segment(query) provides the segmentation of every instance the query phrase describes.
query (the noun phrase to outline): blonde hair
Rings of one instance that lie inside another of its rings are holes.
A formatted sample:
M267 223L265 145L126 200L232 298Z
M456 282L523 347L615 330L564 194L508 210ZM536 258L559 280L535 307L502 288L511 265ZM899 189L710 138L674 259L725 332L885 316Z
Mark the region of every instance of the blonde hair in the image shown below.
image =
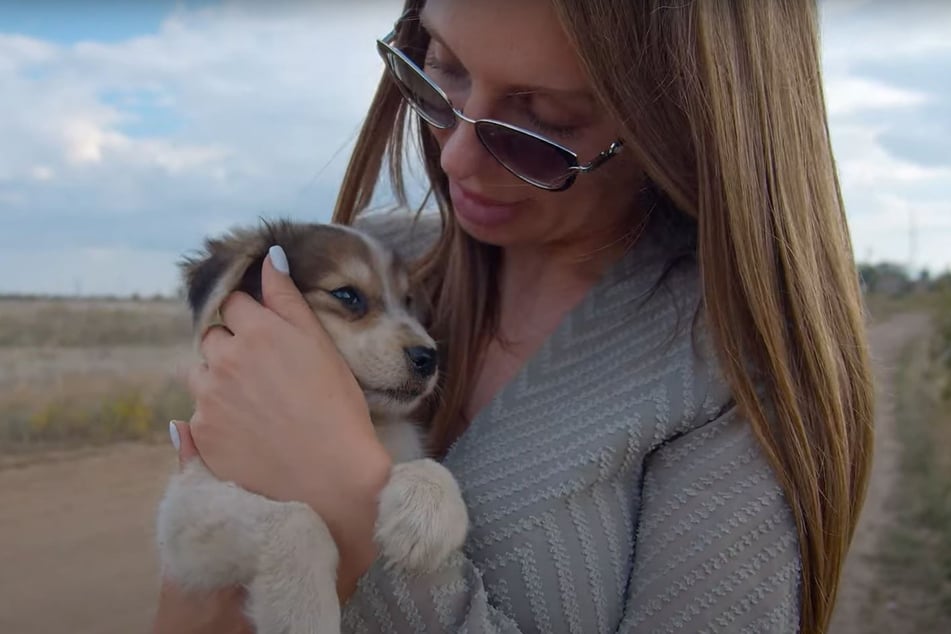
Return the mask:
M624 125L623 139L648 179L672 204L667 213L694 219L705 312L727 380L785 491L797 525L802 564L801 632L824 632L829 622L843 563L865 495L872 449L873 390L860 291L828 130L821 78L817 6L801 0L674 1L551 0L604 108ZM495 327L498 305L495 284L497 250L469 239L452 221L445 175L440 171L437 145L425 129L409 135L407 110L394 84L382 79L352 157L335 210L335 221L350 222L369 205L386 159L397 200L407 202L403 177L405 141L416 140L444 223L440 239L418 264L417 275L435 302L430 326L445 348L443 397L434 412L432 439L442 451L463 429L462 411L485 338ZM416 20L406 19L400 23L397 45L420 62L429 41ZM408 16L422 9L422 0L407 0ZM480 306L469 298L487 298Z

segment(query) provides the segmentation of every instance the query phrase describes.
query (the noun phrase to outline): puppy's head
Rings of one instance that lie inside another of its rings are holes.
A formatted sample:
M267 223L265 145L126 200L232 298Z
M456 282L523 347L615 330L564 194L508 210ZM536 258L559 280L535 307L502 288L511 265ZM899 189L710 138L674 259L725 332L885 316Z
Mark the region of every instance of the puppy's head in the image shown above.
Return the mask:
M196 335L200 336L216 320L220 303L234 290L244 291L261 302L261 268L270 245L280 245L287 255L291 277L349 365L363 390L372 414L407 414L434 390L437 378L437 355L435 343L421 325L417 312L418 298L410 287L408 273L396 255L370 236L348 227L329 224L309 224L280 221L256 227L236 229L222 237L206 240L204 252L182 262L188 304L192 312Z

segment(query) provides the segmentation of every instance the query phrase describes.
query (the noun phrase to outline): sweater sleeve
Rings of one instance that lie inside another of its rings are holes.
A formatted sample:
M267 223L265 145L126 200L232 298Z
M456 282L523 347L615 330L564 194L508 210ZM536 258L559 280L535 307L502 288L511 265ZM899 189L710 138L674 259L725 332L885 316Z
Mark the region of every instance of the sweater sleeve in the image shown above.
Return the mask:
M623 618L616 631L620 633L647 632L685 633L719 631L769 633L798 632L800 567L795 526L782 492L745 421L732 410L721 417L660 446L645 461L640 513L636 525L636 545ZM376 563L361 580L357 592L344 608L344 632L426 632L483 634L520 631L517 625L491 604L476 565L459 553L435 573L410 578Z
M429 574L410 577L400 572L388 569L378 560L361 579L356 592L344 607L342 618L342 632L365 633L387 632L400 634L413 632L486 634L493 633L518 634L518 626L490 604L479 571L471 561L461 554L455 554L440 569Z
M779 485L746 420L733 408L722 416L661 446L647 458L636 537L636 551L621 632L712 632L789 633L799 631L800 560L797 533L792 514Z

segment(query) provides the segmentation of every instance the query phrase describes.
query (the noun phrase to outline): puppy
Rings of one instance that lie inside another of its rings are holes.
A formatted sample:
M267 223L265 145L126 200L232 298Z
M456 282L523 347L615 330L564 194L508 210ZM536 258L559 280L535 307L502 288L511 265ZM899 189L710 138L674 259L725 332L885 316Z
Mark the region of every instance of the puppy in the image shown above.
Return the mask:
M238 228L221 238L206 240L204 253L181 264L197 340L215 320L220 304L231 291L241 290L261 301L261 268L269 246L277 244L285 248L293 280L351 368L366 397L376 431L393 458L395 466L381 496L375 536L386 563L413 572L432 570L463 544L468 526L467 511L456 482L446 468L426 457L420 429L408 416L432 392L437 380L436 345L418 321L406 270L394 253L366 234L345 226L280 221L255 228ZM171 477L157 514L158 554L165 574L189 591L198 592L242 584L248 589L246 612L260 634L322 634L340 631L340 608L336 592L337 548L323 520L304 503L273 501L214 478L198 459Z

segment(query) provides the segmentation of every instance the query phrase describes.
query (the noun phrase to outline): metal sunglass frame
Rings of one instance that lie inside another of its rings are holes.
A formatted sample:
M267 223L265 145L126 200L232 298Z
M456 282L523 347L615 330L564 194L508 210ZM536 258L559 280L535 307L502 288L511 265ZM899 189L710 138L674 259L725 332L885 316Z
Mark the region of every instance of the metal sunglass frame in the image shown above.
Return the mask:
M492 119L473 119L468 117L455 107L444 91L410 58L402 51L392 45L396 38L396 29L377 41L378 52L382 58L389 74L399 89L404 99L417 115L434 127L440 129L449 129L455 127L459 119L475 126L477 136L488 153L508 171L518 178L534 186L547 191L557 192L566 190L573 184L577 175L591 172L621 151L624 143L620 139L613 141L610 146L588 163L580 165L577 153L568 148L532 131L504 122ZM520 135L524 135L543 143L555 150L565 159L566 175L560 185L552 186L536 180L517 171L498 157L479 130L486 126L501 128ZM393 67L389 56L395 56L424 81L455 115L452 124L445 125L435 120L420 107L409 96L412 92Z

